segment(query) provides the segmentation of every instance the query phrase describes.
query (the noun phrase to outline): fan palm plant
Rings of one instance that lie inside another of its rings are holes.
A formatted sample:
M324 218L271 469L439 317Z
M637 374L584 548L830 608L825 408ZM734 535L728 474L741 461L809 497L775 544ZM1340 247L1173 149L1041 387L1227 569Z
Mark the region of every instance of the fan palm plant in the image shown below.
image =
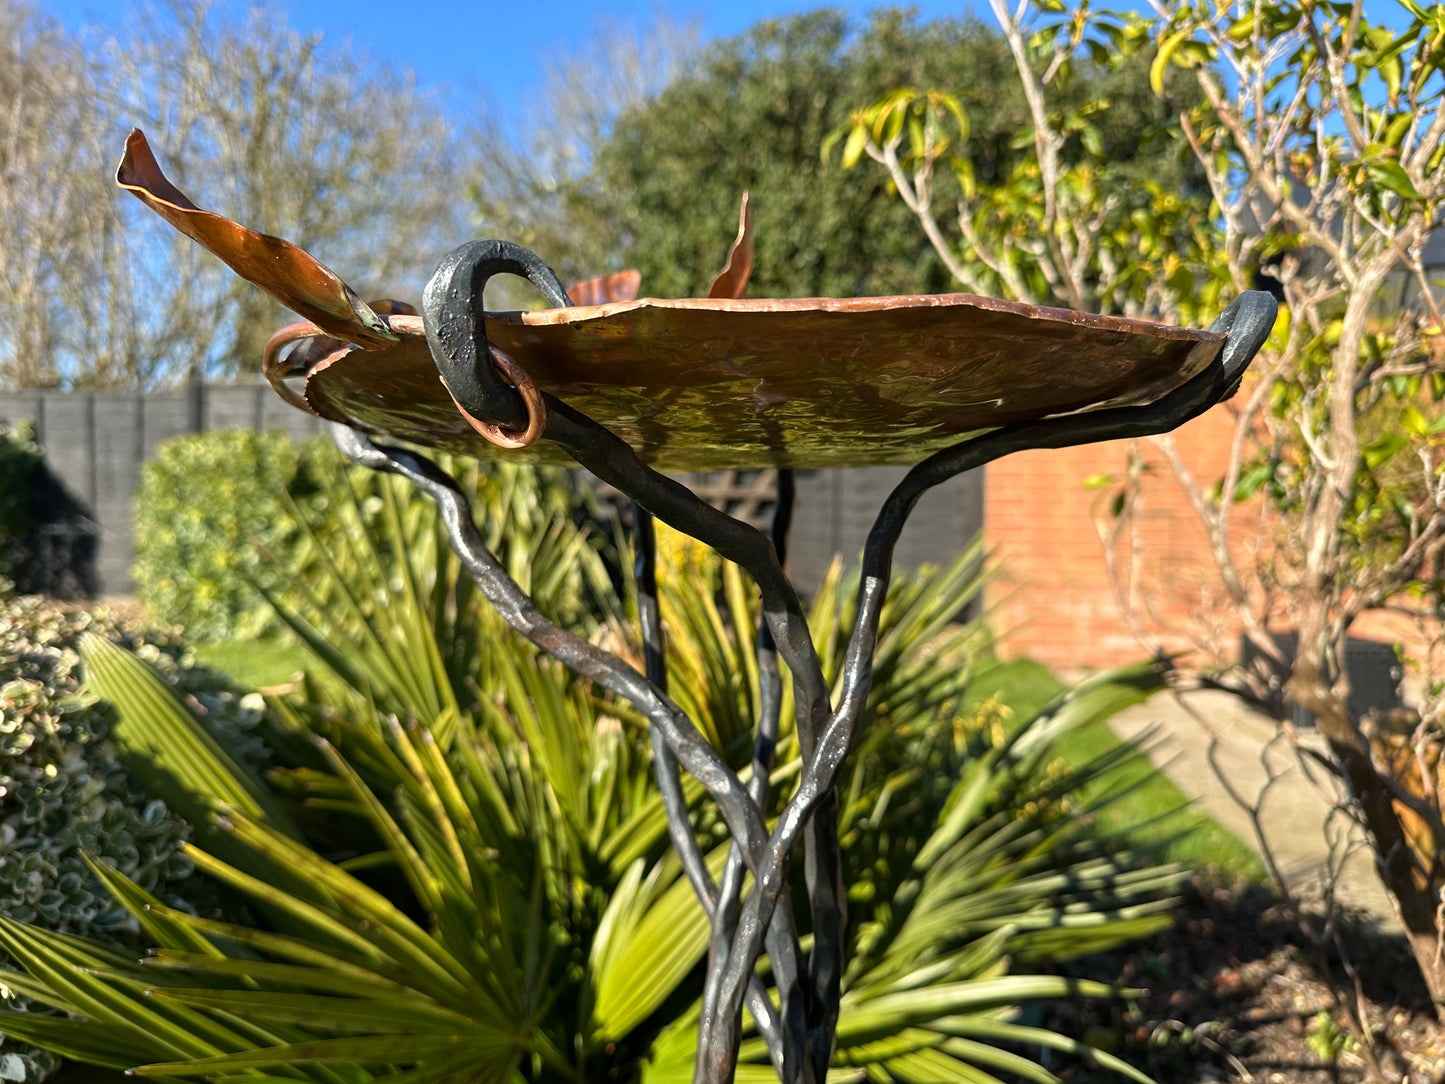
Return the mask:
M415 495L402 480L339 464L302 503L283 493L303 537L294 554L273 557L278 590L255 584L280 619L308 648L332 679L329 700L343 692L348 711L370 699L385 713L432 722L447 715L474 710L483 689L498 689L484 645L502 628L450 546L433 506ZM613 617L612 541L599 529L596 500L563 469L494 462L443 460L478 512L487 545L552 620L584 634Z
M261 780L248 776L141 661L98 639L86 647L92 691L117 707L117 731L150 791L194 812L202 831L188 853L200 868L248 901L248 921L196 916L164 906L111 869L95 871L156 947L139 963L75 938L0 919L0 944L23 968L4 984L63 1015L4 1013L0 1029L76 1059L166 1078L315 1080L322 1083L613 1079L661 1082L690 1078L708 924L667 844L666 817L652 787L645 721L538 655L469 597L445 547L405 544L435 528L409 503L386 493L354 518L356 553L326 559L308 602L284 615L332 670L332 680L309 685L310 700L272 704L296 761ZM996 1071L1041 1081L1055 1078L1019 1051L1046 1045L1073 1051L1142 1079L1111 1056L1017 1021L1018 1006L1032 998L1107 994L1105 986L1011 972L1011 961L1068 958L1159 928L1177 872L1097 828L1093 809L1074 806L1069 794L1110 774L1113 757L1066 769L1052 755L1058 737L1156 689L1154 667L1112 672L1069 692L1033 716L1009 718L1006 697L969 702L983 639L978 627L950 625L977 587L975 552L932 577L901 577L890 594L864 744L842 789L843 850L851 878L849 967L834 1063L841 1079L990 1081ZM743 730L757 692L750 668L757 607L736 569L687 565L662 572L662 603L679 692L719 749L745 763ZM840 646L827 632L848 618L850 593L835 571L815 600L813 621L829 676L838 674ZM785 732L772 790L784 798L798 771L795 741ZM738 1079L773 1078L762 1042L745 1042ZM687 791L703 839L716 816L698 789ZM584 528L562 526L554 543L565 553ZM726 835L719 829L709 863L722 867ZM594 628L617 643L627 637L615 621ZM388 569L357 587L366 560ZM477 646L471 658L453 650L458 636Z

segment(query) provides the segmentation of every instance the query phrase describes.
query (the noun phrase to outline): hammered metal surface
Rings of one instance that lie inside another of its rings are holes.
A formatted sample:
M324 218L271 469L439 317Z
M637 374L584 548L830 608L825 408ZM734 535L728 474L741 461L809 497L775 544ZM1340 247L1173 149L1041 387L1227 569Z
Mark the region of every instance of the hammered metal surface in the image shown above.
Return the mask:
M538 386L616 432L652 465L667 471L777 466L802 468L914 463L971 431L1096 407L1151 402L1200 371L1219 351L1224 335L956 294L883 298L755 300L651 300L496 316L487 320L488 337L523 366ZM489 450L464 421L442 386L415 317L395 316L387 321L403 341L380 349L345 347L314 368L305 385L305 399L316 413L378 435L476 456ZM563 455L546 441L509 455L528 461L561 461Z
M634 271L581 285L579 292L611 303L488 317L487 334L539 386L614 431L655 467L672 470L910 464L980 428L1105 406L1151 402L1199 372L1220 350L1222 335L957 294L853 299L742 300L751 266L752 236L748 197L743 195L737 239L708 299L632 300L639 285ZM262 365L267 377L287 401L371 434L472 454L489 450L446 392L426 347L420 319L392 302L369 306L328 268L298 247L199 208L164 177L142 134L129 137L116 181L172 224L311 322L273 336ZM545 441L505 453L519 459L558 459L562 454ZM303 402L287 381L308 369Z

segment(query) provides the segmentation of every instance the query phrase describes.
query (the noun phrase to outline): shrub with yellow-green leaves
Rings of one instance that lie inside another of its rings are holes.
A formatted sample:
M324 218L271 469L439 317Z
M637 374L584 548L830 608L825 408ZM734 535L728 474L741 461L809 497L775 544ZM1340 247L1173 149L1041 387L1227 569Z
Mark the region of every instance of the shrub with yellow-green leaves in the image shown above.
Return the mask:
M154 458L145 465L136 499L136 563L133 570L137 594L157 619L183 628L189 638L209 640L256 633L271 620L258 587L275 587L283 573L273 556L290 554L302 532L287 496L304 503L317 475L344 469L340 455L323 440L298 443L282 432L218 430L175 438L160 445Z

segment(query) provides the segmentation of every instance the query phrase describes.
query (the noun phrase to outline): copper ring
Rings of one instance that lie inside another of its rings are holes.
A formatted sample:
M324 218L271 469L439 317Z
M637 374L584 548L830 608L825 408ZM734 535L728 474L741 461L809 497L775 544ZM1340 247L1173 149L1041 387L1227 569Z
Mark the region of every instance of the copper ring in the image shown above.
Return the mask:
M524 429L505 428L477 418L471 414L452 396L457 409L474 430L491 444L504 449L519 449L529 446L541 436L545 427L547 415L542 395L524 368L497 346L488 344L493 364L521 396L527 410L528 422Z
M291 405L309 413L315 413L305 399L295 393L285 382L285 377L298 372L298 366L290 363L290 356L284 363L280 358L281 351L292 344L324 336L328 334L312 322L304 321L284 327L273 334L268 340L263 351L261 365L263 375L280 397Z

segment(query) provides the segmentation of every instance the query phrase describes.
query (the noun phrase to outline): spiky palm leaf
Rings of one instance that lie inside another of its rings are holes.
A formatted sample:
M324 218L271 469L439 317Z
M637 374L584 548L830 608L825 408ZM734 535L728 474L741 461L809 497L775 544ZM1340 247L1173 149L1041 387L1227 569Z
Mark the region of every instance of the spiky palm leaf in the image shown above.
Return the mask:
M1088 809L1073 806L1069 795L1107 778L1120 757L1112 753L1071 769L1049 769L1058 740L1158 691L1159 668L1147 664L1106 672L1070 690L1030 719L1004 721L996 705L987 705L959 734L946 718L940 730L963 764L937 809L933 828L891 858L854 883L850 898L850 951L831 1079L963 1081L987 1084L1000 1069L1034 1081L1056 1081L1056 1076L1015 1053L1020 1044L1065 1050L1144 1082L1148 1079L1109 1054L1016 1021L1019 1007L1033 999L1107 995L1103 985L1045 975L1009 974L1011 960L1065 960L1155 932L1169 923L1170 895L1184 871L1154 864L1155 853L1098 831L1097 815L1113 796ZM845 843L904 830L918 808L888 809L898 788L884 785L845 808ZM689 1081L694 1044L691 1028L681 1021L659 1039L644 1079L650 1084ZM756 1039L744 1044L738 1080L771 1080L765 1047ZM906 781L917 778L907 766L895 770Z
M544 818L546 779L527 778L486 747L453 748L465 771L455 771L425 730L390 722L387 737L396 775L409 781L394 797L395 814L333 748L326 755L404 878L422 923L364 882L256 816L234 812L224 826L247 859L238 867L193 849L200 868L256 900L267 913L285 913L299 933L283 934L196 918L164 907L112 873L105 879L163 951L140 966L77 941L0 923L0 942L28 971L23 993L85 1019L85 1028L42 1018L0 1024L19 1036L106 1064L143 1061L143 1075L224 1077L258 1069L321 1080L385 1077L503 1080L529 1062L534 1076L579 1079L617 1043L624 1043L690 976L706 947L706 925L670 855L650 866L637 859L610 893L591 932L584 983L569 982L549 914L546 859L527 828L564 831ZM1038 930L1077 929L1086 949L1158 926L1157 892L1174 878L1173 870L1131 870L1135 858L1087 835L1088 812L1049 808L1064 786L1027 787L1056 736L1147 690L1147 671L1092 682L1023 726L958 780L917 860L874 921L858 923L839 1032L837 1066L890 1079L988 1079L987 1070L1029 1066L999 1042L1072 1043L1011 1022L1010 1009L1031 998L1104 993L1104 987L1042 976L1008 976L1008 958ZM647 1081L686 1079L690 1073L692 1033L685 1016L654 1043ZM759 1042L742 1051L757 1073L772 1073ZM289 870L292 887L283 891L251 871ZM1015 802L1020 787L1034 795L1032 811ZM563 1007L568 987L581 994ZM1033 1065L1032 1079L1052 1079Z
M334 663L332 681L308 689L318 704L276 703L276 720L308 763L270 775L270 786L328 819L300 815L293 826L252 792L267 789L213 753L198 722L123 683L106 690L141 747L191 767L154 773L158 792L204 812L220 801L231 810L193 854L201 868L254 901L263 927L169 911L112 873L103 878L161 951L142 966L14 923L0 927L0 940L28 970L12 986L72 1016L0 1021L3 1029L83 1059L174 1077L282 1077L322 1082L586 1079L601 1072L659 1082L689 1076L706 923L668 848L641 720L521 643L469 594L427 506L398 492L366 495L348 486L353 539L336 547L298 628ZM977 589L976 549L934 577L899 577L885 606L879 659L861 747L843 789L842 827L852 891L851 960L835 1064L843 1078L988 1080L991 1070L1051 1079L1010 1047L1078 1044L1016 1023L1009 1014L1024 999L1061 993L1059 979L1008 973L1010 958L1067 957L1155 927L1158 895L1174 875L1095 832L1089 811L1067 808L1071 787L1109 774L1109 757L1065 775L1051 769L1053 740L1153 686L1153 671L1110 675L1029 719L1009 719L999 701L966 707L979 653L979 629L949 624ZM745 726L753 711L756 602L739 574L713 565L663 573L663 604L678 690L722 749L746 759ZM816 597L812 617L826 673L836 681L853 592L835 571ZM789 727L773 791L785 798L799 767ZM773 1079L760 1043L748 1041L738 1079ZM453 666L457 644L476 643L482 658L471 671ZM689 782L699 830L713 832L716 819ZM310 751L313 730L331 739L322 753Z
M343 1067L348 1080L397 1075L503 1081L524 1061L553 1079L582 1079L583 1065L638 1026L694 968L706 945L706 923L670 856L647 868L639 858L599 910L584 974L578 975L551 894L576 892L565 877L543 867L549 855L529 837L529 827L559 825L536 818L546 782L528 778L482 748L457 756L465 771L455 771L427 731L391 724L389 738L398 773L410 782L394 796L397 813L328 745L327 757L405 880L409 897L395 903L361 879L259 818L233 810L221 824L242 859L233 865L194 847L188 853L203 871L252 898L265 913L287 916L288 934L191 916L165 907L110 871L103 878L162 951L139 965L80 941L0 922L0 942L27 971L15 986L33 999L72 1014L85 1024L8 1013L0 1028L43 1045L62 1043L70 1056L130 1067L142 1075L223 1077L255 1069L328 1081ZM277 870L287 870L287 888L274 884Z
M313 522L298 505L292 511L304 531L303 545L289 563L284 590L263 592L283 624L302 641L331 676L331 695L351 694L350 710L369 699L386 713L429 722L473 711L481 692L498 688L485 646L503 634L504 624L478 596L475 584L451 548L435 507L396 478L354 468L336 472L312 499L323 517ZM615 614L609 602L614 596L607 561L610 544L586 513L596 505L565 471L461 460L447 463L476 509L484 538L508 570L551 618L585 633Z

